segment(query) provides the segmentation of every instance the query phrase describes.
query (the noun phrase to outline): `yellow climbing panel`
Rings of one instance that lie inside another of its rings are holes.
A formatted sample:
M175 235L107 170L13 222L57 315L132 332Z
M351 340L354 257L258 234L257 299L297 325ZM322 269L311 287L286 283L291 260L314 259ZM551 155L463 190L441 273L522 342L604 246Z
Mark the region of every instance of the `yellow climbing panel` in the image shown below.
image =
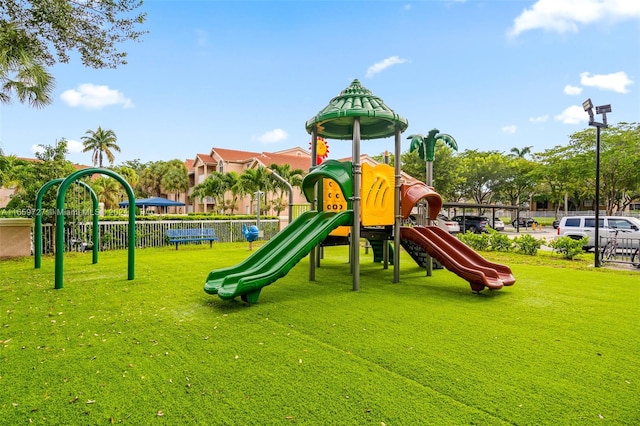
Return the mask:
M392 225L394 221L394 168L385 164L374 166L365 163L362 165L361 208L361 222L363 226L375 226Z

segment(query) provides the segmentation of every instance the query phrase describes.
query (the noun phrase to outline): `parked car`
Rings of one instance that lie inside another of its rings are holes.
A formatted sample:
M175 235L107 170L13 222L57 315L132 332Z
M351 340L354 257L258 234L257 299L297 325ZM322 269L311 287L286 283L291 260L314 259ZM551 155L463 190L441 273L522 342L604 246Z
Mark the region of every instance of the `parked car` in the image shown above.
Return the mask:
M554 229L557 229L558 228L560 223L560 219L556 219L554 220L552 225Z
M505 226L504 222L500 219L499 218L495 218L491 227L495 230L498 231L503 231L505 227Z
M452 218L451 219L459 224L461 232L466 233L467 231L475 233L488 232L487 228L489 225L489 220L486 216L464 215L465 216L460 215Z
M511 225L515 228L520 227L524 227L528 228L535 224L537 228L539 224L536 220L530 217L520 217L518 218L513 220Z
M442 214L439 214L436 221L431 222L435 225L453 234L460 233L460 227L458 223L451 220L446 216ZM419 226L424 225L425 220L423 216L418 217L417 215L411 214L407 219L403 221L405 226Z
M601 216L599 219L599 236L603 239L611 238L616 231L619 231L617 237L620 248L640 247L640 219L632 217L616 216ZM557 232L557 236L568 236L574 239L580 239L584 237L588 237L588 244L582 248L586 251L595 248L595 216L568 216L561 219Z
M451 220L446 216L440 213L437 218L437 225L441 228L447 231L452 234L456 234L460 232L460 226L458 222Z

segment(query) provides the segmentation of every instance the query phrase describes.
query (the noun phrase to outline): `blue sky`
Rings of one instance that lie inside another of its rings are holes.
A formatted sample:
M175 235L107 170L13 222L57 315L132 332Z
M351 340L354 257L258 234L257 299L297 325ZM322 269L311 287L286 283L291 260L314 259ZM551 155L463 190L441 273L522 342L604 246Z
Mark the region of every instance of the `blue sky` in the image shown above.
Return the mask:
M146 0L143 9L149 14L142 43L125 43L129 64L114 70L85 69L77 59L52 69L57 81L53 104L39 111L16 103L0 106L0 145L5 153L32 158L37 144L53 144L62 137L70 141L70 161L91 165L91 153L79 153L81 137L100 126L115 131L122 152L116 155L116 164L133 159L144 161L194 158L197 153L208 153L212 147L274 152L296 146L308 148L310 139L304 124L356 78L410 123L403 137L402 151L409 149L408 135L436 128L455 137L460 150L470 149L503 151L532 145L534 153L567 142L569 135L587 127L587 116L581 105L589 97L595 105L612 104L609 123L640 121L640 2L636 0L440 1L174 1ZM362 141L361 152L373 155L394 149L393 139ZM329 140L330 159L351 155L351 142Z

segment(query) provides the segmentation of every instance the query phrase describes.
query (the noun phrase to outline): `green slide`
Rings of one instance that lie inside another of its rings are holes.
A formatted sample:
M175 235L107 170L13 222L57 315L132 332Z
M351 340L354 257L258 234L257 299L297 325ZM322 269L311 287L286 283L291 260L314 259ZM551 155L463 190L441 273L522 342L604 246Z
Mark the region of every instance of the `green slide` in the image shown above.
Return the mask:
M334 229L339 226L352 224L353 216L352 211L337 212L309 211L300 216L244 261L232 267L211 271L204 286L204 291L211 294L217 294L221 299L226 300L241 296L242 300L252 303L256 302L262 288L282 277L317 245Z

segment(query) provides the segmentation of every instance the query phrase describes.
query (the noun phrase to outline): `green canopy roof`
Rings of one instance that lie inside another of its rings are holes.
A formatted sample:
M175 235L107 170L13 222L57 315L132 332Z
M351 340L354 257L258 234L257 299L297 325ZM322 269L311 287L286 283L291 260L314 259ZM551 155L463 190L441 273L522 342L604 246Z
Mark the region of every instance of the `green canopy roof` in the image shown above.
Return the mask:
M313 127L317 126L317 136L332 139L352 139L354 118L360 116L360 127L361 139L368 139L385 138L395 135L397 125L403 132L408 126L408 121L386 106L382 100L376 96L369 90L362 86L356 78L348 87L330 101L328 105L317 114L306 122L306 131L311 134Z

